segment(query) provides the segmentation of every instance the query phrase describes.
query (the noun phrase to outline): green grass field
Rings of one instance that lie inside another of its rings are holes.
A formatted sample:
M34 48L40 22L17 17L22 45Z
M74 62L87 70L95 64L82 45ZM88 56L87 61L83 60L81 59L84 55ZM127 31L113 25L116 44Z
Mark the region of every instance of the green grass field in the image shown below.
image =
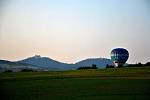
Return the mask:
M118 68L110 69L88 70L66 71L33 72L27 72L7 73L0 73L0 100L121 100L150 100L150 67L143 67L141 68Z

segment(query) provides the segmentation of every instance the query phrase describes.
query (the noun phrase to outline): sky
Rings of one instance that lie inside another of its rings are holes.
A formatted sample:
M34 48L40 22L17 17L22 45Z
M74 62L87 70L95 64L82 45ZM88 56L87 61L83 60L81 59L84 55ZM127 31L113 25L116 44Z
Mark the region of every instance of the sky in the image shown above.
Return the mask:
M46 56L59 61L69 63L74 63L87 58L110 58L110 53L113 48L120 47L126 48L129 52L129 56L128 63L136 63L140 62L144 63L150 61L150 1L148 0L0 0L0 59L5 59L13 61L19 60L36 55Z

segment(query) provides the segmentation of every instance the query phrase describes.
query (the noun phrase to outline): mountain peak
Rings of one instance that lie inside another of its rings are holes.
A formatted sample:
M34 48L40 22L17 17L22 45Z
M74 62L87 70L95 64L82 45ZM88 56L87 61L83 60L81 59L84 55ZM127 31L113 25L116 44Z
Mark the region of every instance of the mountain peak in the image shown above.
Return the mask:
M41 58L41 56L40 55L37 55L33 56L33 58Z

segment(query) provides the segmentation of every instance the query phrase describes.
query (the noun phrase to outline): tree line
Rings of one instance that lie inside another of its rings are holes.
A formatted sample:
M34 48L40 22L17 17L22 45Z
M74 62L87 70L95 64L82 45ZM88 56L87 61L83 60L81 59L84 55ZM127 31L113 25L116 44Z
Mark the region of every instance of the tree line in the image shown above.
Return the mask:
M143 65L140 61L139 63L133 64L128 64L123 67L148 67L149 66L150 68L150 62L148 62L144 64ZM107 63L106 68L114 68L116 66L112 65L108 65Z
M95 65L97 64L92 64L91 68L90 66L86 66L77 68L77 70L81 70L88 69L97 69L99 68Z

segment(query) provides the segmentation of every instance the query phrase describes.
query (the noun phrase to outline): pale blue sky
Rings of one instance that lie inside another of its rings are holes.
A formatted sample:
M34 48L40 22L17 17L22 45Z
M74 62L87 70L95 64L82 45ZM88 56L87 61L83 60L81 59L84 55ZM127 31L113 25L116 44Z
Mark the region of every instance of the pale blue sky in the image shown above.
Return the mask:
M150 61L150 23L150 0L0 0L0 59L17 60L21 59L38 54L43 56L47 56L54 59L64 62L73 63L86 58L95 57L103 57L110 58L110 52L112 48L119 47L123 47L128 49L130 54L129 58L128 63L144 62Z

